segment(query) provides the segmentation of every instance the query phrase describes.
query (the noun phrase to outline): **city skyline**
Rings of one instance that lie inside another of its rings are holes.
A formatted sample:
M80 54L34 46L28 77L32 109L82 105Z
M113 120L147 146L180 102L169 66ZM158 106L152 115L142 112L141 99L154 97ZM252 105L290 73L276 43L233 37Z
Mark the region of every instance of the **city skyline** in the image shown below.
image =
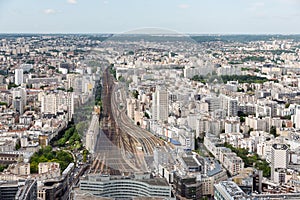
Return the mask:
M184 1L180 0L171 1L167 0L160 2L156 0L152 1L141 1L133 0L127 1L105 0L101 1L91 0L87 3L81 0L57 0L51 1L47 0L38 2L33 0L24 1L16 0L9 1L3 0L0 3L0 21L1 33L120 33L148 27L154 27L183 33L194 34L296 34L300 33L300 28L296 26L297 22L300 18L299 8L300 4L300 0L264 0L256 1L246 0L241 2L233 0L224 2L217 0L206 2L202 1L188 0Z

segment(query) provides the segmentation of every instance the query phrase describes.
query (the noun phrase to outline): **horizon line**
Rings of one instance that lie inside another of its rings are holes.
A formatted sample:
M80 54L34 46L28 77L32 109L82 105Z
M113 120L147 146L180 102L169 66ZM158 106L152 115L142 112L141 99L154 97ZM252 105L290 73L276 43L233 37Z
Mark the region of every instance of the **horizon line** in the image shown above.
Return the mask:
M114 32L0 32L0 35L189 35L210 36L229 35L280 35L287 36L300 35L300 33L194 33L149 33L132 33L120 32L122 33Z

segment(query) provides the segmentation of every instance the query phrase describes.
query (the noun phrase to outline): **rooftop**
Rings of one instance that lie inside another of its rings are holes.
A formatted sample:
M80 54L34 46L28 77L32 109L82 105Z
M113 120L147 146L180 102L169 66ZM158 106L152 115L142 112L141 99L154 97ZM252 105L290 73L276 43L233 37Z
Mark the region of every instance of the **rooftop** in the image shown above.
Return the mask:
M188 156L190 157L182 157L182 158L184 162L188 167L191 166L199 166L199 165L192 156Z
M232 181L223 181L221 182L215 186L217 187L221 187L217 189L222 190L225 192L225 193L231 197L236 197L245 195L245 194L237 184Z
M287 150L288 148L289 147L285 144L273 144L272 147L277 150Z

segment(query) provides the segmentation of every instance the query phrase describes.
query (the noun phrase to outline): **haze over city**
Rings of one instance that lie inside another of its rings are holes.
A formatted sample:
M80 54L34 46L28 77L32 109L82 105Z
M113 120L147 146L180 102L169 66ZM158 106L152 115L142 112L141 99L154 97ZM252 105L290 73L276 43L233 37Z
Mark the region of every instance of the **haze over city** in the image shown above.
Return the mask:
M172 30L182 33L213 34L295 34L300 32L300 27L297 25L300 19L300 0L245 0L241 1L235 0L213 0L209 1L199 0L154 0L150 1L144 0L91 0L87 1L81 0L45 0L41 1L33 0L0 0L0 32L5 33L120 33L139 28L151 27L155 27Z

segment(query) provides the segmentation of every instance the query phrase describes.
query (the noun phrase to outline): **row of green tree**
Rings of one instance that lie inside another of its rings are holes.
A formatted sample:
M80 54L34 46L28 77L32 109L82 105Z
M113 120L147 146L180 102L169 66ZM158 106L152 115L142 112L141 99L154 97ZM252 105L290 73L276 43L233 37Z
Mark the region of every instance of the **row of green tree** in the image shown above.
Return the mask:
M264 62L266 60L265 57L261 56L248 56L242 59L242 63L252 61L256 62L254 61L259 62Z
M81 138L75 126L76 125L71 125L63 134L61 138L55 141L54 142L54 146L62 147L66 147L68 146L72 148L70 149L80 149L82 147Z
M8 105L7 102L0 102L0 106L4 105L7 106Z
M263 83L268 81L268 79L263 77L254 76L248 75L222 75L218 78L225 83L228 81L237 81L240 83ZM191 80L203 83L204 85L208 81L212 82L211 81L210 79L212 78L214 79L218 77L209 77L198 75L196 75L192 77Z
M109 70L110 72L114 77L116 79L117 78L116 75L116 69L115 69L113 64L112 63Z
M102 90L102 86L100 82L101 81L97 81L96 83L95 90L95 105L97 105L101 107L102 105L101 96Z
M191 80L203 83L204 84L206 84L206 80L204 76L198 75L196 75L192 77Z
M222 75L221 77L224 83L226 83L228 81L238 81L240 83L263 83L268 81L268 79L263 77L254 76L248 75Z
M245 167L254 167L259 170L262 170L263 172L263 176L266 177L270 177L271 171L271 169L268 162L267 161L260 158L257 153L251 154L249 153L247 149L241 148L236 148L231 145L232 144L226 143L225 142L224 146L230 149L237 154L237 156L241 158L245 164Z
M38 171L38 164L42 162L56 162L60 164L61 171L62 171L67 168L68 165L72 162L74 162L73 158L71 154L65 151L59 150L61 151L51 151L53 150L51 146L46 146L46 147L39 150L38 152L34 153L30 160L30 169L31 173L37 173Z

